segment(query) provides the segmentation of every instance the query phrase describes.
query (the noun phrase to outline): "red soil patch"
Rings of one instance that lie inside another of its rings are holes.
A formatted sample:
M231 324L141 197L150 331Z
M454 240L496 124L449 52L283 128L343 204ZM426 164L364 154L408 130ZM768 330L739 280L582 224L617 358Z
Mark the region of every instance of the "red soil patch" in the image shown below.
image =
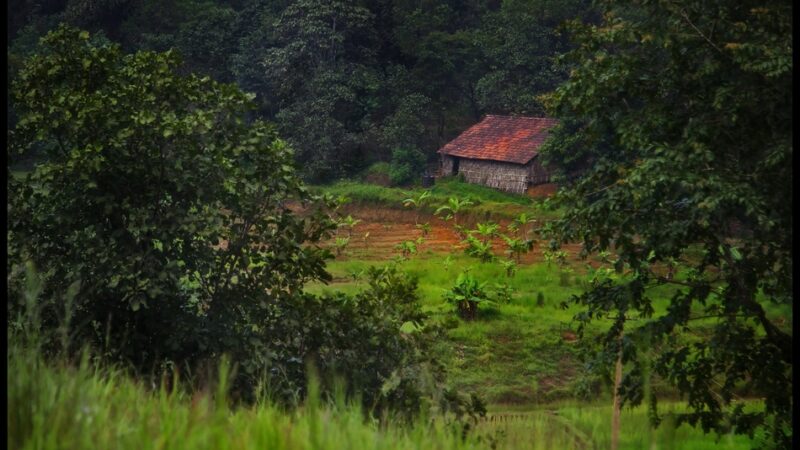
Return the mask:
M570 331L565 331L563 332L562 333L562 337L564 341L570 342L574 342L578 339L576 334Z
M527 190L527 195L534 198L540 198L549 197L556 193L558 186L553 183L546 183L548 184L543 184L529 187Z
M415 215L412 211L374 208L369 210L361 210L358 215L353 213L353 217L363 221L351 230L344 228L339 230L339 237L351 237L345 253L338 258L342 259L352 258L367 259L390 259L401 253L394 247L403 241L416 239L423 236L423 232L414 225ZM418 249L418 253L432 252L441 253L462 252L465 246L461 243L462 239L452 228L452 223L436 218L420 217L420 224L429 219L431 229ZM527 264L543 261L543 246L539 242L528 254L522 255L521 262ZM501 238L492 239L493 253L498 256L503 256L508 247ZM562 249L568 252L570 260L577 260L577 255L581 248L581 244L567 244ZM505 228L506 223L501 223L501 228Z

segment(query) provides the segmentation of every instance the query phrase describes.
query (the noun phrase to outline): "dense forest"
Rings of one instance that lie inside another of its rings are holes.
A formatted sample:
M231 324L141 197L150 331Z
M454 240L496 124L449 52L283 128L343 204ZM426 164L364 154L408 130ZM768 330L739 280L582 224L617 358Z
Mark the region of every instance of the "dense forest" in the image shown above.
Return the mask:
M9 448L147 448L511 448L708 448L713 434L729 448L792 448L793 354L792 119L792 4L784 0L293 0L16 0L8 3L7 255L9 366ZM490 114L552 123L535 154L548 171L548 191L499 192L463 176L440 174L438 149Z
M258 107L254 114L277 124L280 135L292 144L306 180L327 181L355 174L377 161L392 161L398 181L407 182L424 170L425 163L435 161L435 151L486 113L544 115L539 95L550 91L567 76L557 57L569 49L569 40L559 27L566 19L593 19L590 2L579 0L449 1L287 1L103 0L99 1L13 1L8 4L9 71L13 73L21 59L36 51L38 39L62 21L92 32L94 39L118 42L124 51L173 49L181 56L183 72L207 75L220 82L234 82L246 92L255 94Z

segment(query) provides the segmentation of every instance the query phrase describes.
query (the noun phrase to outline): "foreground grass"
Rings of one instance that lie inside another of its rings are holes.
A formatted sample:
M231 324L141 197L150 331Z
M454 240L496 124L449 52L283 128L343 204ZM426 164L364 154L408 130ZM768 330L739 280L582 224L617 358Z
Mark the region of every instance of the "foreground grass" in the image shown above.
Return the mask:
M224 369L218 384L205 391L192 393L143 385L118 370L98 368L86 358L76 365L45 363L37 353L12 344L9 350L8 405L8 449L272 449L383 449L390 450L413 449L596 449L609 448L610 406L563 406L548 410L518 411L493 411L464 437L459 427L448 425L440 418L418 420L405 427L389 420L382 426L373 420L365 420L360 408L343 400L323 404L313 399L297 410L286 411L262 399L256 406L231 408L226 402ZM655 432L648 427L645 409L623 410L621 449L662 448L701 449L743 449L751 447L752 441L745 437L729 435L718 438L685 425L677 428L668 420ZM671 404L661 409L677 411L685 407L680 404Z
M345 404L319 406L313 401L292 412L286 412L266 401L251 407L229 408L224 399L224 382L211 393L195 393L191 395L181 390L149 389L118 371L94 368L86 359L76 366L52 366L45 363L35 353L12 349L9 356L8 399L8 449L262 449L280 450L285 449L471 449L486 448L477 438L461 439L459 430L440 421L420 421L407 427L380 427L377 423L364 421L359 407Z

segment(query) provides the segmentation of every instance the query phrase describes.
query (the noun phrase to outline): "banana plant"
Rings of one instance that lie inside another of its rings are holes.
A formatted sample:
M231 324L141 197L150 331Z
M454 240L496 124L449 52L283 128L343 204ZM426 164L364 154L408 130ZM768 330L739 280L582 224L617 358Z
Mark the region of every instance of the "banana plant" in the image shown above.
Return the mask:
M508 224L507 228L509 232L514 233L518 233L519 239L524 240L528 238L529 232L527 225L536 221L532 216L524 212L517 216Z
M352 238L353 229L357 224L361 222L361 220L353 218L351 214L338 221L338 227L348 227L348 239Z
M522 255L531 251L535 242L532 239L516 238L504 235L500 235L508 247L507 253L513 256L517 263L520 263Z
M453 262L452 256L448 254L446 258L442 261L442 265L445 271L449 271L449 268L452 266Z
M414 241L410 240L406 240L396 245L394 248L400 251L404 259L408 259L412 255L417 253L417 245Z
M412 195L402 201L403 205L406 207L411 207L415 209L415 225L418 224L420 211L424 207L431 195L431 193L429 190L425 190L416 197Z
M455 307L461 317L466 320L475 320L478 306L481 303L490 303L488 296L485 290L486 282L480 283L468 272L464 272L458 275L455 285L449 290L444 292L444 299L449 303Z
M495 257L491 250L492 246L490 241L482 241L469 234L461 243L466 244L465 253L470 256L477 258L483 262L489 262L494 261Z
M425 223L423 224L417 224L416 227L418 229L422 232L422 236L425 237L429 234L432 228L431 227L430 223Z
M366 252L369 253L369 244L370 232L366 232L362 237L362 238Z
M450 197L447 204L441 206L435 210L434 215L441 215L446 222L451 219L453 220L454 228L458 226L458 213L466 207L474 204L467 198L461 200L456 197Z
M514 276L516 274L517 270L517 265L515 261L511 260L505 260L500 262L505 272L507 277L510 278Z
M475 230L471 230L467 232L467 236L463 243L466 244L465 252L470 256L477 257L483 262L489 262L496 259L491 250L492 246L491 239L498 235L499 225L491 222L477 224ZM481 239L477 239L475 235L481 236Z
M341 255L347 247L350 241L350 238L346 238L336 237L335 240L334 244L336 253L336 256L341 256Z

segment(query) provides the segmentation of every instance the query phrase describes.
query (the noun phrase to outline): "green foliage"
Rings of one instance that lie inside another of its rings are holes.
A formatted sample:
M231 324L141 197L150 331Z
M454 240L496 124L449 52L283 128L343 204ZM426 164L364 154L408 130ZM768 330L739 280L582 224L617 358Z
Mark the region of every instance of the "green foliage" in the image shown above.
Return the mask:
M363 95L369 95L379 87L375 70L364 63L372 39L370 25L372 13L363 7L336 0L319 1L302 0L290 3L272 23L271 46L258 56L258 63L264 68L263 77L265 89L278 107L275 117L281 131L297 150L298 161L303 161L302 169L307 178L314 180L328 180L364 168L359 148L364 140L363 118L372 112L373 107L358 100Z
M350 237L336 237L334 241L334 246L336 253L336 257L341 256L349 244L350 242Z
M337 225L329 217L335 201L310 196L293 170L291 151L264 122L245 123L243 115L249 108L249 98L232 86L174 73L178 62L172 53L123 55L117 46L93 46L84 32L64 27L46 37L42 47L48 50L26 62L12 91L21 120L9 136L13 154L41 144L50 158L22 180L10 180L9 265L10 297L9 312L14 315L26 308L21 289L26 279L20 265L30 260L41 272L40 329L52 330L62 326L64 291L73 303L74 342L88 343L141 370L166 364L195 370L227 353L240 366L232 385L250 400L258 383L267 378L276 400L293 401L304 394L306 360L312 359L323 374L342 373L368 404L397 409L408 415L419 410L423 372L417 363L417 338L400 335L400 325L422 321L416 305L415 282L391 270L371 270L369 288L353 298L340 294L320 298L302 293L305 282L331 280L324 265L329 253L318 245ZM285 207L287 201L297 201L306 208L301 217ZM401 380L388 390L382 384L392 376ZM46 342L44 349L53 352L58 342Z
M635 353L641 349L660 348L653 370L687 396L692 410L680 418L704 429L750 433L756 429L767 430L777 447L789 448L793 337L766 316L767 307L792 304L792 222L791 189L792 127L791 2L780 0L761 2L706 2L684 0L675 2L610 2L603 4L604 20L598 27L575 22L568 26L578 46L565 60L572 69L570 79L546 99L552 115L561 119L561 125L543 151L544 158L567 175L583 171L558 201L566 215L553 226L558 241L581 241L587 252L612 250L619 257L617 268L629 271L623 279L602 281L576 300L587 309L579 318L583 321L611 315L616 318L605 339L608 355L617 352L616 336L622 331L639 345L626 345L624 360L633 361L627 373L633 387L644 385ZM705 339L690 347L671 340L674 330L688 328L701 316L713 318L714 326ZM732 389L742 383L767 400L763 412L745 414L732 406ZM668 310L654 315L651 291L662 284L676 287ZM688 267L684 278L663 276L656 268L675 259ZM638 402L642 397L640 387L625 390L625 401ZM626 324L626 316L641 316L642 322Z
M479 303L489 303L488 293L485 290L486 282L478 282L468 271L459 274L453 287L444 293L444 299L449 303L455 307L461 317L466 320L475 320Z
M518 267L516 262L512 260L504 260L499 262L506 273L504 274L509 278L513 277L516 274Z
M425 190L420 193L416 196L409 194L407 198L403 200L403 206L408 207L412 207L416 209L421 209L430 201L428 200L431 196L431 192L429 190Z
M507 253L515 258L518 264L519 263L522 255L529 252L533 249L534 241L530 239L522 239L510 237L505 235L501 235L501 237L507 245L508 247Z
M418 150L411 148L395 148L392 152L392 156L389 171L390 181L395 185L405 185L413 182L421 177L426 159L425 155Z
M342 218L337 221L337 228L347 228L348 232L348 239L352 238L352 234L354 229L356 225L362 222L360 219L356 219L351 216L353 215L348 215Z
M422 236L425 237L430 233L432 229L430 223L425 223L421 224L417 224L416 227L418 229L422 232Z
M543 105L537 97L540 93L549 92L567 77L564 68L557 63L555 56L569 49L570 43L559 35L557 28L563 21L585 15L588 4L579 0L558 1L548 0L512 0L502 2L499 8L487 14L481 26L479 42L487 70L475 83L475 90L478 103L487 111L498 113L512 113L539 116L544 113Z
M483 262L489 262L494 261L496 257L492 252L492 248L491 239L498 235L499 225L495 223L488 222L486 223L477 223L476 229L468 231L466 239L462 243L466 244L465 253L470 256L478 258ZM481 239L476 238L475 235L481 236Z
M495 256L492 251L492 245L490 241L483 241L476 238L470 234L462 242L462 244L466 244L464 251L466 254L472 257L477 258L482 262L490 262L495 260Z
M439 215L446 221L453 220L453 227L457 234L462 234L461 230L458 223L458 214L464 209L474 204L469 198L461 199L457 197L449 197L446 204L439 206L434 212L435 215Z
M110 345L121 358L143 368L158 360L197 361L204 356L235 350L235 356L255 362L254 367L265 363L263 329L253 328L286 293L296 291L305 281L328 279L323 267L327 252L313 244L332 229L320 203L303 219L282 207L288 199L314 203L293 172L291 152L268 125L258 122L246 126L242 119L250 101L233 86L174 73L179 61L172 53L123 55L118 46L94 46L85 32L63 27L43 39L43 52L28 60L14 85L13 96L20 120L9 136L12 155L40 145L49 157L21 182L10 183L9 253L12 265L31 260L44 275L45 299L53 299L80 280L76 322L82 325L80 335L99 346ZM58 312L49 310L44 325L52 327ZM103 332L111 329L110 344Z
M514 289L507 283L494 283L495 290L494 295L497 300L501 303L507 304L511 303L514 297Z
M389 163L385 162L378 162L371 165L360 175L359 179L365 183L373 184L381 186L389 186L391 183L389 176Z
M416 254L418 250L417 247L417 242L413 240L405 240L396 245L395 248L400 251L403 258L408 259L412 255Z

